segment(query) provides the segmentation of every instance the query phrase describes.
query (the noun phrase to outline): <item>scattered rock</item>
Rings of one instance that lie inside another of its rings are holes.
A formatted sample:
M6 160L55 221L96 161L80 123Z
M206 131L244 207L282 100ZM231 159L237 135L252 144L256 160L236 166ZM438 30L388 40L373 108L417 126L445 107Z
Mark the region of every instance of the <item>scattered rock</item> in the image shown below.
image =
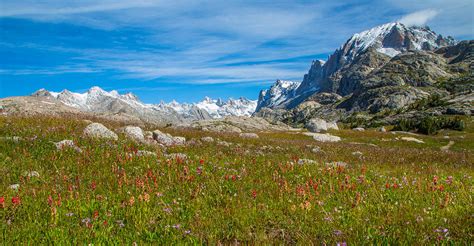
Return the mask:
M158 130L154 130L156 131L153 131L153 139L157 141L157 142L166 146L181 145L185 144L185 140L186 141L184 137L174 137L169 134L166 134Z
M189 146L193 146L200 145L201 143L201 141L194 139L190 139L192 140L186 141L186 145Z
M259 138L259 136L255 133L242 133L238 135L242 138L255 139Z
M158 155L154 152L143 150L139 150L136 152L127 154L130 156L134 156L134 155L139 157L148 156L156 156Z
M186 142L186 138L184 137L179 136L175 136L174 138L173 136L173 140L175 144L176 145L184 145Z
M349 165L345 162L339 161L335 162L332 162L325 164L329 167L335 167L333 168L341 167L345 168Z
M386 132L386 128L383 126L379 128L379 132Z
M220 141L220 139L217 143L217 145L228 147L231 146L231 143L224 141Z
M23 176L30 177L30 178L35 177L40 177L39 173L36 171L30 171L32 172L25 171L23 174Z
M144 142L145 138L143 131L140 127L134 126L128 126L123 129L125 135L129 138L135 141L140 142Z
M441 147L440 150L443 151L447 151L449 150L451 146L453 146L455 142L451 140L447 145Z
M62 141L54 143L58 151L59 150L63 150L67 148L69 148L73 149L79 153L82 153L82 149L75 145L73 141L71 140L62 140Z
M317 164L317 161L309 159L299 159L298 162L299 165L308 164Z
M23 140L25 140L21 137L17 136L14 136L10 137L0 137L0 140L11 141L15 142L19 142Z
M359 151L354 151L356 152L352 152L352 155L357 156L359 157L363 155L363 153Z
M351 129L354 131L359 131L360 132L365 131L365 129L361 127L359 127Z
M91 123L84 129L83 134L87 137L97 138L106 139L118 140L118 138L117 134L107 128L103 125L99 123Z
M186 154L182 153L172 153L170 154L165 154L165 157L169 159L175 159L186 160L188 158Z
M20 184L13 184L8 187L13 190L18 190L20 188Z
M144 134L143 132L145 139L147 139L153 140L153 133L150 131L144 131Z
M214 142L214 138L213 138L209 136L205 137L203 137L202 136L201 141L209 143Z
M321 142L337 142L341 141L341 139L340 137L329 134L313 133L304 133L305 135L312 136L314 140Z
M412 142L420 143L424 143L424 141L418 139L413 137L401 137L401 140Z
M314 153L318 153L322 151L320 147L318 146L314 146L316 147L312 147L311 152Z

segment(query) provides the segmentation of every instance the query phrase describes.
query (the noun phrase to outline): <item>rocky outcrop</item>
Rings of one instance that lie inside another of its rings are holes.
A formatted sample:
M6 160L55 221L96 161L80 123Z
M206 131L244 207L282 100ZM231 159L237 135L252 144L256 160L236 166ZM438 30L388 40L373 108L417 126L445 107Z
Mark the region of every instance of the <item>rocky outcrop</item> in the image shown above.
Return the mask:
M201 121L193 122L191 125L192 128L198 129L206 131L221 132L231 132L235 133L248 132L275 131L288 131L292 129L286 125L280 122L280 123L271 124L266 120L262 118L258 117L237 117L234 116L221 119L210 120L206 121Z
M329 134L313 133L302 133L305 135L313 137L314 140L321 142L337 142L341 141L341 139L340 137Z

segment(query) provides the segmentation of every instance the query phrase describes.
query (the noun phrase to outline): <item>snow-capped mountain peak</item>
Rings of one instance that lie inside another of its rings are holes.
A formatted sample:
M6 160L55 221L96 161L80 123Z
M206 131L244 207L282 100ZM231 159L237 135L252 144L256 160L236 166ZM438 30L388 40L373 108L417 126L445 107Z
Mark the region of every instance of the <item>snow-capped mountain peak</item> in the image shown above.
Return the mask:
M248 116L252 115L255 111L257 104L257 100L249 100L242 97L238 99L234 99L230 98L226 101L219 99L215 100L208 97L207 96L204 100L193 105L206 111L214 118L219 118L227 116Z
M351 60L369 48L373 47L379 52L392 57L409 50L433 50L442 46L455 44L455 41L451 37L445 38L435 33L427 27L419 26L407 26L399 22L394 22L381 25L359 33L354 34L341 48L346 53L345 56L347 60Z
M139 115L148 114L156 114L173 115L187 119L204 119L201 117L218 118L228 116L250 116L255 110L257 101L249 100L245 98L241 98L236 100L232 99L225 101L220 99L216 100L206 97L201 102L195 103L179 103L174 100L169 103L161 102L158 104L146 104L140 101L138 97L131 93L121 94L114 90L108 92L97 86L94 86L84 93L77 93L66 90L59 92L50 92L44 89L41 89L34 93L33 96L45 96L52 97L71 107L90 112L107 112L112 111L109 113L126 112ZM201 110L207 111L204 114Z

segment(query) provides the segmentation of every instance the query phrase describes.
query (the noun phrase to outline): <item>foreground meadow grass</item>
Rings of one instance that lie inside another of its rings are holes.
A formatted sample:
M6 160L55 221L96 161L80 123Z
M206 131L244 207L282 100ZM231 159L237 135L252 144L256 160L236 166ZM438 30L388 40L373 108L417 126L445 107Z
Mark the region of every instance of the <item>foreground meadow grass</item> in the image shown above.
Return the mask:
M229 146L219 145L215 142L168 148L167 153L186 153L187 159L166 158L162 149L133 143L121 136L119 141L99 141L82 137L82 131L87 124L79 119L0 117L0 137L20 136L20 140L5 138L0 139L0 237L3 244L126 244L167 243L226 244L242 243L259 244L376 244L472 244L474 231L473 190L474 158L472 144L474 137L469 127L467 133L445 132L441 134L452 135L449 140L442 136L422 137L426 145L395 140L400 135L370 131L362 133L344 130L333 133L344 138L342 143L319 143L304 135L293 133L259 133L260 139L241 139L237 135L209 133L190 130L162 129L174 135L184 136L189 140L209 136L233 143ZM73 149L57 150L53 143L65 139L71 139L83 150L80 154ZM451 139L455 141L451 151L443 152L438 149ZM154 151L158 156L134 156L136 150ZM103 123L111 129L121 127L116 123ZM346 166L330 164L337 161L346 162ZM13 184L19 184L18 189L9 188ZM311 151L318 146L322 151ZM302 159L312 159L313 163Z

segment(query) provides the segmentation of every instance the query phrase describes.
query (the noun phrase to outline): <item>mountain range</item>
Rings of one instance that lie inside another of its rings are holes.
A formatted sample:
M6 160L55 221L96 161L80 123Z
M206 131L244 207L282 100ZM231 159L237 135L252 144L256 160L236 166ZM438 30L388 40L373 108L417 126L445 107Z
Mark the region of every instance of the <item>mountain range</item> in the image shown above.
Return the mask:
M158 119L165 119L170 122L186 122L198 120L205 120L225 117L228 116L249 116L255 111L256 105L256 101L249 100L245 98L233 99L231 98L226 101L219 99L215 100L208 97L197 103L179 103L175 101L168 103L162 102L158 104L147 104L140 101L138 97L132 93L120 94L114 90L108 92L96 86L91 88L86 93L76 93L65 90L58 92L51 92L44 89L40 89L31 95L35 97L44 97L56 100L70 107L86 112L116 114L126 114L135 116L145 121L154 121Z

